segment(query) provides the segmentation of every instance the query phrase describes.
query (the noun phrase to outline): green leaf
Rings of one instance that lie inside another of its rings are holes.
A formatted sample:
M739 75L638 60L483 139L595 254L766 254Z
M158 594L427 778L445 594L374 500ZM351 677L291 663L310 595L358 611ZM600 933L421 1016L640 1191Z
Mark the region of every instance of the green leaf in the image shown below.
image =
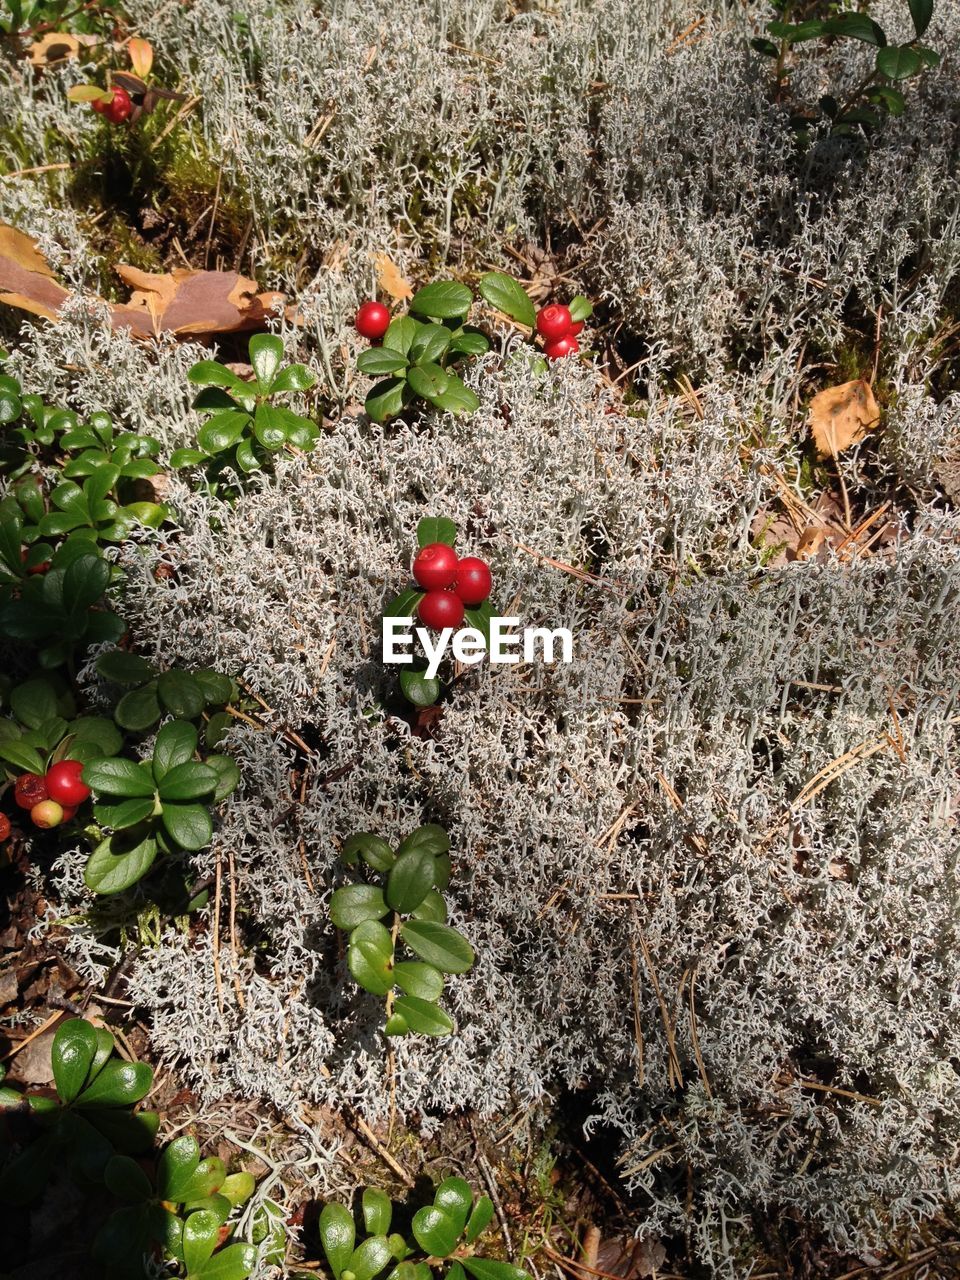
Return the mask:
M404 995L396 999L393 1010L403 1018L412 1032L435 1037L442 1037L450 1034L454 1028L453 1022L447 1013L436 1005L433 1001L417 997Z
M208 705L223 705L230 701L234 693L233 680L221 673L211 669L203 669L192 673L192 677L202 689Z
M280 408L262 403L257 406L254 419L254 432L257 440L264 448L271 452L275 452L283 448L287 441L287 432L283 412Z
M150 1089L153 1079L153 1069L147 1063L110 1060L103 1066L90 1085L77 1097L75 1105L82 1108L131 1106L142 1099Z
M489 648L493 609L489 600L485 600L480 605L466 609L465 614L468 624L480 633Z
M197 851L207 846L212 839L213 831L212 820L207 809L200 805L163 803L161 818L164 828L172 840L181 847L189 851Z
M305 391L317 383L317 376L303 364L292 364L282 369L274 379L270 389L272 396L282 392Z
M373 869L379 872L388 871L394 864L395 856L389 844L375 833L361 832L353 835L344 842L341 852L341 858L348 865L355 865L360 856Z
M457 931L449 926L431 921L412 920L403 923L400 932L407 945L423 960L445 973L463 973L470 969L474 962L474 952L467 940Z
M442 325L436 324L429 324L420 327L411 345L409 354L410 360L420 365L438 361L446 352L451 343L452 335L451 331Z
M925 66L932 68L938 66L941 60L939 53L925 46L919 45L914 45L915 51Z
M54 1038L51 1054L54 1078L58 1094L63 1103L69 1104L79 1095L87 1080L87 1076L96 1054L97 1038L94 1028L83 1019L75 1018L63 1023L58 1029Z
M451 520L444 517L425 517L418 522L416 534L418 546L422 547L436 543L442 543L449 546L454 546L457 533L457 525Z
M349 971L356 982L367 991L377 996L386 996L393 986L392 967L394 949L390 933L379 921L369 919L362 922L351 932L347 955Z
M448 373L448 380L446 388L441 395L435 398L433 402L442 410L456 414L473 413L479 406L480 402L473 390L465 386L460 378L452 373Z
M405 378L393 378L377 383L369 392L364 403L365 410L373 421L380 423L400 413L404 406L404 395L407 384Z
M173 1203L184 1203L206 1194L210 1194L210 1190L197 1189L192 1180L200 1160L200 1151L197 1141L192 1136L184 1135L174 1140L166 1147L159 1160L157 1170L157 1186L160 1199Z
M214 1254L193 1280L246 1280L255 1267L257 1259L257 1250L251 1245L240 1243L232 1243Z
M413 392L422 398L432 402L444 393L450 381L450 377L438 364L428 362L422 365L411 367L407 375L407 382Z
M149 1180L138 1163L129 1156L115 1154L108 1162L104 1171L104 1182L107 1189L118 1199L135 1203L150 1198L154 1192Z
M530 1280L528 1274L520 1268L504 1262L473 1257L463 1257L462 1264L475 1280Z
M152 814L154 807L154 796L130 799L115 805L105 805L99 804L94 806L94 815L98 823L107 828L117 831L129 828L143 822Z
M362 372L376 376L393 373L405 368L407 363L406 358L400 353L382 347L368 349L361 353L357 360L357 368Z
M40 755L35 749L16 739L0 739L0 759L22 772L28 772L42 775L45 771L44 761Z
M776 20L768 23L767 29L770 34L779 39L784 39L791 43L796 43L820 37L825 33L825 23L820 20L809 20L796 24Z
M426 896L421 904L412 912L416 919L421 920L434 921L442 924L446 923L448 914L445 902L441 894L433 889ZM435 858L435 862L440 860Z
M172 669L160 675L157 682L157 693L162 706L173 715L186 720L193 719L201 714L206 704L206 699L203 689L193 676L182 670Z
M536 322L536 312L533 304L519 282L504 273L492 272L483 276L478 284L481 295L488 304L517 322L533 330Z
M388 1236L392 1217L392 1204L389 1197L380 1189L369 1187L362 1192L362 1209L365 1228L369 1235Z
M156 841L149 837L130 847L120 842L116 836L110 836L95 848L88 861L84 873L84 882L93 892L103 895L121 892L141 879L151 867L156 857L157 849Z
M473 1191L464 1179L457 1177L448 1177L439 1184L435 1196L434 1203L446 1213L458 1225L458 1232L464 1229L473 1201Z
M96 662L97 671L106 679L118 684L129 685L139 685L152 678L154 671L150 664L141 656L118 649L100 655Z
M417 321L408 316L394 318L385 333L382 343L383 349L394 351L406 356L418 331L421 326Z
M468 328L462 328L454 333L449 349L449 353L477 356L485 354L490 348L490 342L486 335L479 330Z
M17 719L30 728L37 728L46 721L58 716L58 701L56 692L50 682L40 677L18 685L10 693L10 707Z
M367 1237L354 1251L348 1261L345 1269L353 1274L356 1280L370 1280L386 1267L392 1257L387 1239L381 1235Z
M324 1206L319 1218L319 1233L324 1253L336 1280L340 1277L352 1255L355 1241L355 1228L352 1215L342 1204L330 1203Z
M239 441L244 431L251 423L251 416L245 410L225 410L214 415L200 428L197 438L199 446L208 453L215 454L230 448Z
M589 300L584 295L576 295L570 300L569 307L571 317L575 323L585 321L593 315L593 307Z
M219 1194L227 1199L231 1207L235 1209L245 1204L253 1194L256 1188L256 1181L252 1174L246 1171L241 1171L226 1177L219 1190Z
M434 705L438 700L441 694L441 681L435 677L431 678L426 676L426 669L417 669L405 667L399 672L399 681L401 690L404 696L414 707L428 707Z
M174 720L164 725L157 734L152 760L153 775L157 783L161 782L165 775L173 768L192 759L197 747L197 730L193 725L181 720Z
M880 105L891 115L897 117L902 115L906 107L906 99L900 91L888 85L876 85L868 93L869 100Z
M924 33L932 20L934 0L908 0L909 7L916 35L919 39Z
M332 896L330 904L330 917L335 926L350 931L365 921L382 919L389 911L382 892L377 886L354 884L337 889Z
M254 388L225 366L213 360L203 360L193 365L188 374L188 379L192 384L202 386L213 386L227 389L239 397L246 397L252 400L254 396Z
M161 710L158 698L158 681L152 680L138 688L131 690L120 699L114 711L115 719L120 726L133 732L141 732L151 727L161 717Z
M408 588L392 599L384 607L383 616L400 618L412 616L425 593L417 588Z
M494 1206L490 1198L486 1195L479 1197L467 1223L465 1234L466 1243L473 1243L482 1233L492 1220L494 1212Z
M210 750L215 750L222 745L227 733L234 727L237 722L229 713L221 712L211 715L204 728L204 738L205 746Z
M879 49L876 58L876 66L878 71L895 81L909 78L918 72L923 64L920 56L915 49L905 46L892 46Z
M249 356L261 391L265 393L270 390L273 381L279 369L283 356L283 343L281 338L275 334L261 333L251 337L249 341Z
M215 789L212 798L212 803L218 803L227 797L236 787L240 780L240 770L236 763L231 757L224 755L210 755L205 762L206 766L215 773L217 780Z
M406 995L429 1001L436 1001L442 993L444 985L444 976L432 966L419 961L403 961L395 964L393 972L393 981Z
M402 914L409 914L419 906L433 886L435 867L433 853L421 847L412 849L398 856L388 876L385 895L388 905L395 911Z
M412 1232L418 1244L429 1255L439 1258L446 1258L456 1249L460 1234L460 1227L442 1208L432 1205L420 1209L414 1216L412 1222Z
M240 469L248 474L260 469L261 463L254 448L254 442L244 438L237 446L235 454L235 460Z
M878 46L886 46L886 38L882 28L865 14L854 12L847 12L825 20L824 29L827 34L845 36Z
M209 1211L200 1211L189 1214L184 1224L182 1240L183 1256L188 1275L198 1275L205 1263L211 1256L217 1244L220 1224L215 1214Z
M176 802L194 800L212 793L217 784L217 774L210 768L204 764L190 760L170 769L164 776L159 785L159 794L163 802L172 801Z
M99 601L108 586L110 578L110 567L107 562L95 555L82 555L67 566L64 571L62 583L62 605L67 614L74 615L85 610ZM47 582L53 575L47 574Z
M410 311L418 315L439 319L448 319L465 316L471 305L473 298L470 290L463 284L451 281L439 281L420 289L409 303Z
M183 467L199 464L207 460L207 453L193 448L183 448L173 451L170 457L170 464L173 469L179 469Z
M123 757L101 759L85 765L83 772L83 781L99 795L114 795L128 798L153 796L155 790L153 781L148 772L140 764Z
M398 855L413 849L425 849L436 855L447 853L450 847L448 834L443 828L436 824L423 824L409 834L401 843L397 850Z

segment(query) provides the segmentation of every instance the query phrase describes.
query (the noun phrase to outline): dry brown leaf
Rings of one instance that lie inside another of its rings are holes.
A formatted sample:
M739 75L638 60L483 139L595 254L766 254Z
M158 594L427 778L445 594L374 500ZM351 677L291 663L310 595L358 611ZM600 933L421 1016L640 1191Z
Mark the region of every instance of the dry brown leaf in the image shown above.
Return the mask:
M259 291L256 282L235 272L177 269L170 273L147 273L131 266L118 265L117 272L133 291L127 304L110 304L112 327L130 329L138 336L151 336L164 332L195 335L234 332L262 328L268 318L282 306L283 294ZM5 224L0 224L0 301L55 321L60 307L70 295L59 283L31 237Z
M414 292L412 287L402 275L399 269L386 253L377 253L373 257L379 288L396 301L402 301L413 297Z
M820 457L836 456L864 437L879 421L880 411L869 383L861 378L822 391L814 397L809 406L809 418L812 435Z
M616 1236L604 1240L598 1250L596 1267L602 1274L621 1277L625 1280L649 1280L661 1270L666 1259L666 1250L659 1241L651 1238L640 1240L632 1237Z
M59 62L78 57L81 47L89 47L97 43L96 37L84 34L77 35L65 32L49 32L30 44L27 51L33 67L45 67Z

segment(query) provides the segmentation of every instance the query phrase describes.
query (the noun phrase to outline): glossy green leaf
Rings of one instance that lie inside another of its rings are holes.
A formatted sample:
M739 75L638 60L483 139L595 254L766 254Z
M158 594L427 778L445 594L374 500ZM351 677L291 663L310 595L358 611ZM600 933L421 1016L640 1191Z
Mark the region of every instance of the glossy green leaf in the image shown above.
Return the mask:
M417 1242L426 1253L438 1258L446 1258L455 1250L459 1241L460 1229L455 1221L442 1209L432 1204L420 1209L414 1216L412 1222L412 1232Z
M156 841L149 837L131 846L120 837L112 835L98 845L89 858L84 873L84 883L94 892L105 895L123 891L141 879L151 867L156 857L157 849Z
M362 1210L365 1228L369 1235L388 1236L392 1217L392 1204L390 1199L381 1189L366 1187L362 1194Z
M517 280L503 273L491 272L484 275L479 282L479 290L481 295L488 304L517 322L532 329L536 322L536 312L532 302Z
M129 1156L115 1154L108 1162L104 1171L104 1182L107 1188L117 1199L134 1203L150 1198L153 1193L151 1183L138 1163Z
M419 365L440 361L450 345L452 336L451 330L440 324L428 324L420 327L410 347L409 359Z
M244 439L237 446L235 456L236 463L242 471L249 474L259 469L262 465L251 440Z
M113 757L94 761L84 766L83 781L98 795L118 796L128 798L153 796L155 788L153 780L148 771L135 761L122 757Z
M892 46L879 49L876 58L876 66L878 71L895 81L909 78L918 72L923 64L920 56L914 49L907 46Z
M404 378L392 378L375 384L365 399L364 406L367 413L373 421L380 423L400 413L404 406L407 383Z
M271 333L260 333L251 337L249 341L249 356L261 391L268 391L280 367L283 356L283 342L279 336Z
M530 1280L528 1274L520 1268L508 1263L487 1259L472 1257L464 1257L461 1262L464 1267L475 1280Z
M75 1018L62 1023L55 1034L51 1054L54 1079L59 1097L63 1103L71 1103L82 1091L87 1080L87 1076L96 1054L97 1040L95 1029L86 1020Z
M170 457L170 464L172 468L177 469L187 466L195 465L207 461L207 452L190 448L182 448L173 451Z
M392 320L382 340L383 349L394 351L406 356L420 327L419 323L410 316L402 316Z
M212 714L204 727L204 743L208 750L215 751L223 745L227 734L237 724L237 720L228 713L224 712Z
M421 846L407 851L399 855L388 877L385 896L388 904L393 910L402 914L409 914L419 906L433 885L435 869L434 857L429 850Z
M389 375L405 368L407 363L405 356L399 352L384 347L367 349L357 358L357 367L360 371L373 376Z
M392 964L394 949L390 933L378 920L365 920L351 931L347 954L348 967L352 977L365 990L377 996L386 996L393 986Z
M171 669L160 675L157 682L157 692L161 705L172 715L187 720L193 719L201 714L206 704L206 699L203 689L193 676L183 670Z
M367 1237L354 1251L347 1262L345 1270L353 1274L356 1280L370 1280L386 1267L392 1257L387 1239L382 1235Z
M452 927L431 921L411 920L403 923L400 932L407 945L423 960L445 973L463 973L470 969L474 961L473 949L464 937Z
M257 440L264 448L271 452L276 452L286 444L288 436L283 411L277 407L262 403L257 406L254 419L254 432Z
M454 374L448 373L447 384L442 393L433 399L434 404L445 411L455 414L462 414L475 412L480 403L479 399L472 389L465 386L461 379Z
M412 391L422 398L432 402L444 393L450 382L450 377L438 364L427 362L421 365L410 368L407 375L407 381Z
M114 713L116 721L120 726L133 732L141 732L151 727L161 717L161 709L158 697L158 681L151 680L138 688L132 689L119 700Z
M352 1214L342 1205L335 1203L328 1203L322 1210L319 1219L319 1232L322 1246L335 1280L339 1279L353 1253L355 1240L355 1227Z
M381 890L377 886L354 884L337 889L332 896L330 904L330 917L336 927L346 930L352 930L365 921L382 919L389 910Z
M449 346L449 353L476 356L484 354L490 349L490 341L485 334L478 330L467 328L462 328L455 333Z
M157 1169L157 1187L160 1198L173 1203L184 1203L195 1197L192 1179L200 1160L200 1150L196 1139L188 1134L171 1141L161 1154ZM210 1191L199 1191L200 1196Z
M341 852L341 858L348 865L356 865L358 858L362 858L372 869L381 872L388 871L394 864L395 856L389 844L375 833L361 832L353 835L344 842Z
M162 726L156 738L152 760L152 769L155 780L159 783L171 769L192 759L197 747L197 730L193 725L181 720L174 720Z
M78 1096L75 1104L79 1107L109 1107L130 1106L142 1099L151 1088L153 1077L153 1070L148 1064L139 1062L133 1063L111 1059L102 1068L90 1084Z
M426 675L426 670L407 667L403 667L399 674L400 687L404 697L415 707L428 707L434 705L439 700L442 689L440 680L435 677L431 678Z
M454 1023L447 1013L436 1005L434 1001L413 996L404 995L397 998L394 1005L394 1011L404 1019L411 1032L434 1037L442 1037L450 1034L454 1028Z
M383 616L400 618L412 616L425 593L417 588L408 588L392 599L384 607Z
M398 847L397 851L398 855L413 849L424 849L435 855L447 853L450 847L448 833L437 824L423 824L407 835Z
M318 379L316 374L302 364L291 364L282 369L274 379L269 392L274 395L282 392L303 391L315 385Z
M159 794L163 802L172 801L176 802L193 800L212 794L217 785L218 778L216 773L206 765L192 760L175 766L166 773L159 785Z
M492 1220L494 1213L494 1206L490 1198L486 1195L479 1197L469 1217L465 1231L465 1239L467 1243L475 1242Z
M253 424L250 415L244 410L236 409L219 412L209 419L198 431L197 440L201 448L210 454L219 453L237 444L246 428Z
M569 304L569 308L572 320L576 323L585 321L593 315L593 308L588 298L582 295L575 295L571 300Z
M417 315L439 319L450 319L466 315L471 305L473 298L470 289L458 282L450 281L439 281L418 290L410 302L410 311Z
M45 771L44 760L36 749L17 739L4 738L0 740L0 759L20 772L28 772L42 775Z
M151 797L129 799L113 805L99 804L94 805L94 817L101 826L114 831L121 831L137 825L150 817L154 810L155 798Z
M201 805L191 804L173 804L164 802L162 810L161 819L164 828L172 840L182 848L192 852L205 848L212 839L213 831L212 820L206 808Z
M199 1275L204 1264L212 1255L218 1240L220 1224L215 1213L202 1210L190 1214L185 1220L182 1238L183 1259L189 1276Z
M886 38L882 28L865 14L849 11L824 20L824 29L827 34L844 36L877 46L885 46Z
M242 1243L232 1243L215 1253L190 1280L246 1280L255 1267L257 1259L257 1250L250 1245Z
M436 543L441 543L454 547L457 533L457 526L453 521L445 517L425 517L418 522L416 534L418 546L422 547Z
M211 669L203 669L192 673L192 677L202 690L208 705L223 705L229 702L234 695L234 683L229 677Z
M425 897L423 901L413 912L414 917L419 920L434 921L443 924L447 923L448 913L446 905L441 893L433 888Z
M207 757L205 765L216 774L217 781L212 797L212 803L218 803L231 794L238 784L241 776L239 767L231 757L224 755L212 755Z
M253 1194L256 1188L256 1181L252 1174L246 1171L241 1171L227 1176L224 1180L219 1190L219 1194L227 1199L232 1208L238 1208L245 1204Z
M442 993L444 985L444 976L432 966L418 961L403 961L395 964L393 972L393 983L407 995L430 1001L436 1001Z
M255 390L250 384L245 382L235 373L216 361L204 360L193 365L188 374L188 380L195 385L220 387L228 390L238 396L253 396Z
M115 649L99 656L95 664L99 673L105 678L119 684L130 685L139 685L152 678L154 672L149 662L139 655L119 649Z
M920 37L924 34L932 19L934 4L934 0L908 0L909 7L916 35Z
M458 1231L463 1231L473 1203L473 1193L471 1187L462 1177L448 1177L440 1183L435 1194L434 1203L446 1213L458 1226Z
M9 700L13 713L22 724L35 728L58 715L58 702L57 695L50 681L42 678L38 678L23 682L12 689Z

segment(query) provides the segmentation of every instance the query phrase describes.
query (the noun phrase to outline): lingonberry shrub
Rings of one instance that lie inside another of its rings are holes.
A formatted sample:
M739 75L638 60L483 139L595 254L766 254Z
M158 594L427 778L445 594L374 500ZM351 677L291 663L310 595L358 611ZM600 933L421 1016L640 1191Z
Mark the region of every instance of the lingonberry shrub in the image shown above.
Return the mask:
M433 1203L420 1208L412 1217L409 1235L391 1231L394 1211L389 1197L380 1189L365 1187L361 1200L364 1238L358 1243L354 1216L346 1206L332 1201L321 1210L318 1225L321 1242L333 1280L368 1280L389 1266L394 1280L433 1280L434 1275L447 1280L488 1280L530 1280L522 1268L478 1254L477 1242L494 1218L494 1205L487 1195L476 1196L468 1183L460 1177L447 1177L436 1187Z
M320 433L314 422L275 401L280 397L310 389L318 379L304 364L282 365L283 342L274 334L256 334L249 340L249 354L255 377L249 382L213 359L200 361L189 372L190 381L203 388L192 403L208 417L197 436L197 447L175 450L170 463L176 467L206 463L211 480L217 478L227 465L241 475L256 471L282 450L311 451Z
M383 611L386 617L412 617L415 613L424 625L433 629L458 628L464 621L488 640L492 611L488 601L492 583L489 567L477 557L457 558L454 548L457 534L457 524L444 517L426 517L417 524L418 551L413 561L413 574L417 585L406 589L390 601ZM426 676L426 668L405 666L400 669L399 682L403 697L414 706L422 708L436 704L443 688L438 678ZM438 586L427 586L434 581Z
M337 888L330 901L330 918L337 927L349 933L347 961L350 974L363 989L385 1000L385 1034L392 1037L413 1033L441 1037L454 1031L453 1019L438 1004L447 974L464 974L474 963L473 949L461 933L447 924L447 908L442 895L450 880L449 838L443 829L433 824L417 828L394 850L379 836L366 832L353 835L344 844L340 857L349 868L364 866L374 873L374 882L368 880ZM402 945L417 959L397 958Z
M71 101L90 104L93 110L113 124L120 124L129 120L132 124L154 111L161 101L184 101L184 95L162 87L149 79L154 59L154 49L148 41L139 37L133 37L126 42L131 71L114 71L110 74L108 87L104 88L95 83L86 83L73 86L66 93Z
M107 680L127 690L118 700L114 709L115 722L124 729L134 732L143 732L154 726L165 712L180 719L194 720L214 707L222 707L237 697L237 687L232 679L209 668L191 672L176 667L162 671L139 655L118 648L103 653L96 661L97 671Z

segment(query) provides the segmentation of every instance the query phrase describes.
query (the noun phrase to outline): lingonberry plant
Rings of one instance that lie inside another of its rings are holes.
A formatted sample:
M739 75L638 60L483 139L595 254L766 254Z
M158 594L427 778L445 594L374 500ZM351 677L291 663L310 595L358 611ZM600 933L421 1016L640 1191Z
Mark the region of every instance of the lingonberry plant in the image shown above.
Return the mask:
M433 1280L434 1275L454 1280L506 1280L529 1280L527 1273L511 1264L478 1255L477 1242L494 1217L494 1206L487 1195L476 1196L469 1184L460 1177L447 1177L437 1186L433 1203L419 1209L412 1217L411 1238L391 1230L394 1209L388 1196L382 1190L366 1187L361 1198L363 1237L358 1244L355 1217L347 1206L332 1201L323 1207L318 1224L321 1243L333 1280L372 1280L383 1272L387 1280Z
M237 696L236 684L229 677L210 669L191 672L176 667L161 671L139 655L121 649L113 649L101 655L96 662L97 671L107 680L127 689L115 706L114 717L118 725L131 732L143 732L155 725L164 713L183 719L191 720L200 716L211 707L225 705Z
M447 909L441 891L447 887L451 870L448 835L438 825L425 825L412 832L395 850L374 833L359 833L345 841L340 858L351 869L365 864L377 877L380 883L359 882L336 889L330 901L330 916L335 926L348 932L347 966L354 980L369 993L385 998L385 1035L421 1034L441 1037L454 1031L453 1020L438 1004L444 985L444 975L465 973L474 963L474 951L464 936L447 924ZM401 942L417 959L396 959Z
M213 828L210 808L231 793L239 781L239 770L230 756L209 755L202 761L197 759L198 732L194 725L180 719L164 723L156 738L151 758L137 761L122 756L98 760L84 767L83 780L95 794L94 818L109 833L96 847L88 860L84 876L87 886L99 894L119 893L140 880L150 869L158 855L201 850L212 840Z
M149 80L154 58L154 48L144 39L136 37L127 40L126 51L131 65L131 71L111 71L106 89L97 83L86 83L73 86L66 93L71 101L88 104L112 124L130 123L135 124L142 116L151 114L162 100L183 101L184 95L165 88Z
M369 391L364 405L373 421L384 422L418 399L455 414L472 413L480 404L475 394L454 369L467 357L482 355L490 349L489 337L481 330L465 323L475 298L468 286L456 281L437 281L417 291L409 305L410 314L390 319L386 308L375 302L364 303L357 315L356 326L360 334L383 342L360 355L356 368L372 376L385 376ZM532 331L538 327L538 314L519 282L501 272L484 274L479 283L480 297L499 313ZM564 355L578 348L571 327L585 320L593 311L587 299L578 296L569 307L548 307L543 310L563 316L555 324L556 337L566 336Z
M209 416L197 434L197 448L175 450L170 462L176 467L212 462L209 473L213 479L228 465L243 475L260 469L275 454L284 449L311 451L320 433L314 422L275 402L281 396L310 389L317 377L301 363L282 366L283 342L274 334L257 334L249 340L249 354L255 377L249 382L213 359L198 362L189 372L190 381L203 388L192 404Z
M839 97L829 94L822 95L816 109L798 110L791 119L802 140L809 140L811 128L821 122L829 122L829 133L836 135L848 135L876 127L886 115L900 116L906 108L906 98L897 85L940 63L940 55L920 42L933 17L934 0L907 0L915 35L907 42L891 44L884 29L866 12L867 6L862 4L858 9L837 13L833 4L816 5L822 16L811 15L807 4L801 14L796 0L773 0L778 17L767 24L768 37L755 38L751 44L761 54L774 60L776 84L780 90L787 84L789 56L794 46L806 42L834 37L858 40L876 48L872 70L849 92Z
M412 617L415 613L425 626L435 630L459 627L465 622L488 640L492 610L488 600L492 586L491 574L486 562L474 556L458 558L454 549L457 533L456 523L444 517L428 517L420 521L417 528L418 551L412 564L412 574L417 585L406 589L388 603L384 610L386 617ZM426 675L426 668L403 666L399 678L401 691L408 702L419 708L435 705L441 694L440 680Z

